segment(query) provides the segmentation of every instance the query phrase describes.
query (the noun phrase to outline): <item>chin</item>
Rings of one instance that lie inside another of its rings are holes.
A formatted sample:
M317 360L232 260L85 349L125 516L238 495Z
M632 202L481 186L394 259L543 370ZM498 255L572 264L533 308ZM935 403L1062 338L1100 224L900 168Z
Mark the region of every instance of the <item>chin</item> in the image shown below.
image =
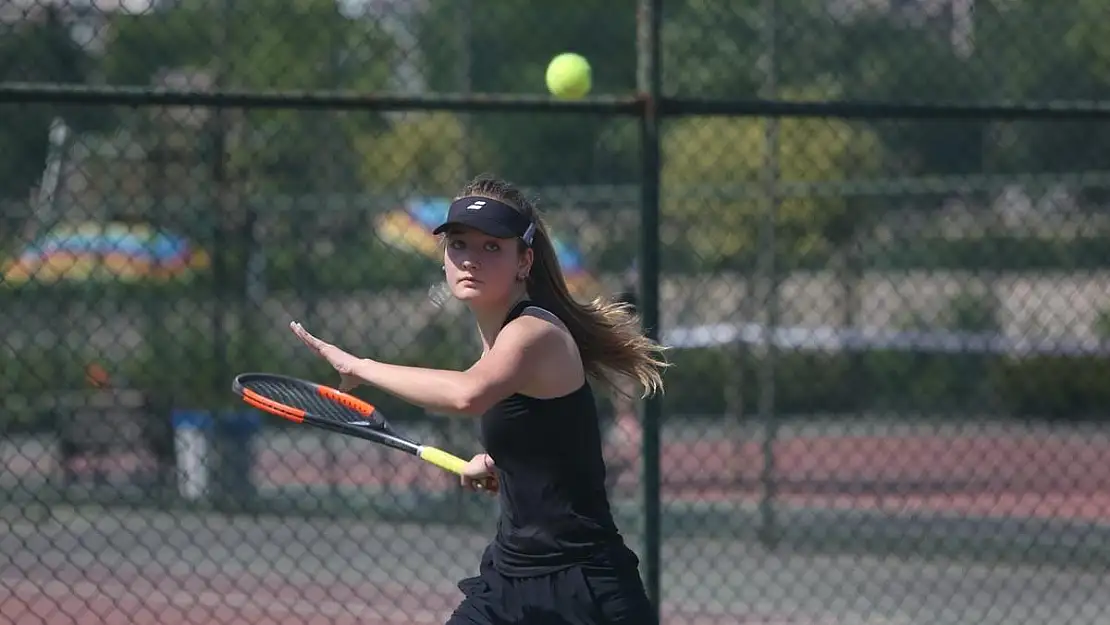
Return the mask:
M477 287L465 285L456 285L453 289L453 294L455 298L461 301L468 302L485 299L485 298L481 289Z
M496 303L499 299L497 294L484 289L480 286L476 287L470 286L457 286L454 291L455 297L459 300L471 306L475 306L481 308L487 305Z

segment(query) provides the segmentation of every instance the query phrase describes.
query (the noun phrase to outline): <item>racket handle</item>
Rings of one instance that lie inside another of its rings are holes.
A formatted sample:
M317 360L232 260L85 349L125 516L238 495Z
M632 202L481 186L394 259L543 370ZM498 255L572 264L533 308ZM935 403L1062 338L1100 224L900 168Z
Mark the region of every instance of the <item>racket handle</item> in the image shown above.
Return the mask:
M446 470L460 475L467 464L467 461L437 448L429 446L421 446L418 453L420 458L430 463Z

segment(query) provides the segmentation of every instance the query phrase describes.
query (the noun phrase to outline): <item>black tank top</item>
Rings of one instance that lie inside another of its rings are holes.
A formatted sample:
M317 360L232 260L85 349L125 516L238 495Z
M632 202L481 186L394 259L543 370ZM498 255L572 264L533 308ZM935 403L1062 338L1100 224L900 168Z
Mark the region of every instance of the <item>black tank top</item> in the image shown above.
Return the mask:
M495 463L500 485L500 514L496 537L487 553L496 569L506 576L521 577L547 574L578 564L606 566L635 561L635 556L625 546L613 519L606 491L605 469L597 410L590 384L586 382L574 392L558 398L541 399L515 394L494 405L481 417L481 436L484 447ZM506 319L506 325L534 303L525 301L512 308Z

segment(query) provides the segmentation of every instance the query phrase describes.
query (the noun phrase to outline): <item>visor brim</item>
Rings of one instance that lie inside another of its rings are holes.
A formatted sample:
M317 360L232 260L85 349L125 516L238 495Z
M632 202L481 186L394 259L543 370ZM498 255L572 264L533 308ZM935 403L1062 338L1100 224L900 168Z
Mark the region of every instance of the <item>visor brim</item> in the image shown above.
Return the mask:
M469 227L491 236L504 239L519 238L522 234L514 232L510 227L496 220L481 217L477 215L468 216L464 219L457 219L446 222L437 227L432 233L437 235L445 233L457 227Z

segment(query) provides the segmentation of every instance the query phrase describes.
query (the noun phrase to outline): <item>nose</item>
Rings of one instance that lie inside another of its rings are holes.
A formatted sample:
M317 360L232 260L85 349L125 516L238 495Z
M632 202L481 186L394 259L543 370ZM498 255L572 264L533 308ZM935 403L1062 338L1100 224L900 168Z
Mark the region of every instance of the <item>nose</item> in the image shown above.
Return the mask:
M474 259L470 258L464 258L461 264L462 268L469 270L477 269L479 265Z

